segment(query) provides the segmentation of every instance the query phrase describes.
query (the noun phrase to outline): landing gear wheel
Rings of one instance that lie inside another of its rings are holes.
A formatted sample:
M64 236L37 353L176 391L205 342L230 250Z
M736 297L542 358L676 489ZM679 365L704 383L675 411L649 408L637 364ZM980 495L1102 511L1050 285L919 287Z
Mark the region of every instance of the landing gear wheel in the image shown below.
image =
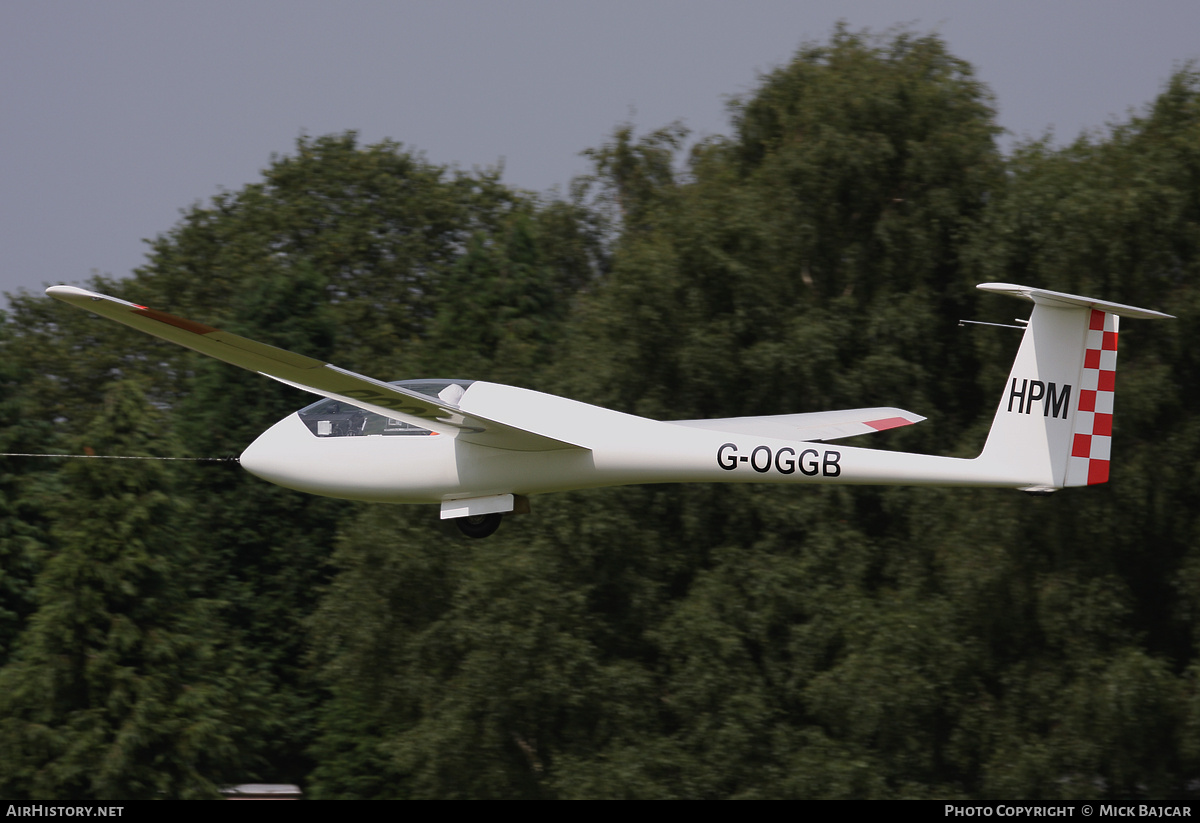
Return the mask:
M503 515L495 512L490 514L478 515L456 518L455 522L462 534L470 538L484 538L493 534L498 529Z

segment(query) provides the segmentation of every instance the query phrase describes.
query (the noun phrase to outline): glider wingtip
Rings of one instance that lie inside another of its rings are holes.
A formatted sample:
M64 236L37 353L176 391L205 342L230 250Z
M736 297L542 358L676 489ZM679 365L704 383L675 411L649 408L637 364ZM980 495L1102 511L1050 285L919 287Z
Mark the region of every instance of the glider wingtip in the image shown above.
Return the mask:
M91 296L92 293L78 287L66 285L54 285L45 289L45 293L50 296L59 299L76 296Z
M85 307L84 301L103 301L137 309L142 309L146 307L117 298L95 292L79 287L67 285L57 285L46 288L45 293L49 296L64 302Z

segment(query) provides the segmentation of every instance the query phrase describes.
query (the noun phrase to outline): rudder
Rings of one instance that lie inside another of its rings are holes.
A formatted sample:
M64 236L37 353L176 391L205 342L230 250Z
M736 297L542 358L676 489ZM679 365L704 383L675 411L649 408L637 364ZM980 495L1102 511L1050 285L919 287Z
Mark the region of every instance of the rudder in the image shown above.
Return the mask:
M1111 453L1119 315L1092 308L1090 315L1081 376L1079 398L1074 418L1070 453L1063 485L1067 487L1100 484L1108 481Z

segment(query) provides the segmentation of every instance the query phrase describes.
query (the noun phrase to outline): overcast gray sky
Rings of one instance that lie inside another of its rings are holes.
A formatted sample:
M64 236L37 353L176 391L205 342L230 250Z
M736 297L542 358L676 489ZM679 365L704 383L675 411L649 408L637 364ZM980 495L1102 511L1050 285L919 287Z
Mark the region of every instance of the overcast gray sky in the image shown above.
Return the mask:
M700 135L726 132L725 99L753 88L759 74L787 61L803 41L826 40L839 18L855 29L883 30L898 24L940 33L954 53L972 63L997 97L1000 124L1018 137L1038 136L1051 127L1060 143L1150 102L1173 71L1200 55L1200 3L1195 0L911 0L742 0L736 3L711 0L346 0L337 3L312 0L108 0L104 1L3 0L0 17L0 291L82 280L95 271L122 277L145 259L145 239L170 229L182 208L253 181L275 153L289 153L297 137L357 130L368 143L390 137L423 152L430 161L469 169L503 163L505 182L535 191L564 190L572 176L587 170L579 151L601 143L617 124L631 120L644 132L679 119Z

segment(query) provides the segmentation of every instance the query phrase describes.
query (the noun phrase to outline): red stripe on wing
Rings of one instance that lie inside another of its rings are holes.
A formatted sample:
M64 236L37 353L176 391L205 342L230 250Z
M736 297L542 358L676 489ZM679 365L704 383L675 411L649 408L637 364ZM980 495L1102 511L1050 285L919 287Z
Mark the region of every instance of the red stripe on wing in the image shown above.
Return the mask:
M138 308L134 313L190 332L203 335L218 331L218 329L199 323L181 318L159 311L147 308Z
M901 417L893 417L874 421L865 421L865 424L871 427L877 431L881 431L901 426L910 425L910 421Z

